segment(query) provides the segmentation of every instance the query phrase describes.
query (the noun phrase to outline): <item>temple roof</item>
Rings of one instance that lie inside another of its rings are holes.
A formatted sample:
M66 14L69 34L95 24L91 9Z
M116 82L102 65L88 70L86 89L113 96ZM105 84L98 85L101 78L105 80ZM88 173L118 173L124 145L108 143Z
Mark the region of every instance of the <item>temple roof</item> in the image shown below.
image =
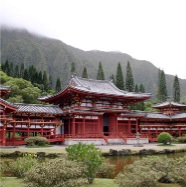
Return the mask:
M18 107L12 103L9 102L1 98L0 99L0 104L5 106L12 110L14 110L18 109Z
M11 87L9 86L5 86L0 84L0 92L2 90L6 90L10 91L11 89Z
M141 100L149 99L151 96L151 94L147 93L141 93L129 92L118 89L111 81L105 80L97 80L81 78L76 76L72 76L68 86L63 90L53 95L47 96L40 98L38 98L42 101L52 100L53 98L57 97L63 93L65 92L65 90L70 88L80 92L83 92L87 94L99 94L111 97L116 97L114 96L125 98L134 99L132 98L139 99L143 99Z
M63 114L63 112L59 107L58 105L49 105L33 104L29 104L17 103L14 105L18 107L18 110L15 112L22 113L35 113L50 114Z
M151 106L154 108L160 109L165 108L186 108L186 105L184 104L179 103L175 102L165 102Z
M170 119L168 120L175 119L179 119L186 118L186 113L180 113L172 115L168 115L160 113L147 113L146 119L161 119L159 120L164 119Z

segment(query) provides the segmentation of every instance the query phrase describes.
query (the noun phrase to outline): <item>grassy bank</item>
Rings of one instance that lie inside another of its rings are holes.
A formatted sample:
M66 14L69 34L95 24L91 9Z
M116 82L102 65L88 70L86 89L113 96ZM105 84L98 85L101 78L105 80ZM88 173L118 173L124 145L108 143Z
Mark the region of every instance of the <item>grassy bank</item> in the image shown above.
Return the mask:
M118 187L118 186L114 181L113 179L106 179L96 178L94 181L94 183L89 185L84 185L81 187ZM4 183L3 181L2 187L20 187L22 183L22 180L15 177L7 177L6 179L5 177ZM176 184L165 184L161 183L157 186L160 187L180 187L180 185Z

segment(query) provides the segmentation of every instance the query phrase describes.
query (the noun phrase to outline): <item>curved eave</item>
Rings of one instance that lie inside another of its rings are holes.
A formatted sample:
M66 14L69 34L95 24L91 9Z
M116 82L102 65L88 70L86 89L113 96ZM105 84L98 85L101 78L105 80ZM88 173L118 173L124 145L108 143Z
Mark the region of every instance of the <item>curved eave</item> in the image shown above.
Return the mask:
M151 98L151 94L144 94L142 95L138 94L134 95L136 94L131 95L127 94L119 95L113 94L101 93L90 91L87 90L87 91L80 89L76 87L68 86L62 91L50 96L41 98L37 98L41 101L51 103L55 103L56 100L59 100L60 96L61 98L65 96L66 96L67 92L73 92L87 95L103 97L115 98L122 99L127 99L132 100L143 101L148 99Z
M10 110L14 111L18 109L18 107L14 105L13 104L6 101L1 98L0 99L0 105L4 106L7 110L7 108Z

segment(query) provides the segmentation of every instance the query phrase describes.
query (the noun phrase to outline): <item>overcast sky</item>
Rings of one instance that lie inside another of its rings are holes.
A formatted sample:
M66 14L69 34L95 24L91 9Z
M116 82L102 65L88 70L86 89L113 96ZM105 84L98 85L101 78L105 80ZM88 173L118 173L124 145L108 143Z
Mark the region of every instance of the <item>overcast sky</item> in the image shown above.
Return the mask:
M85 50L119 51L128 54L137 59L150 61L158 68L163 69L166 74L176 75L180 78L186 79L186 0L0 0L1 16L1 24L11 25L17 27L25 28L30 31L38 33L49 37L58 39L72 46Z

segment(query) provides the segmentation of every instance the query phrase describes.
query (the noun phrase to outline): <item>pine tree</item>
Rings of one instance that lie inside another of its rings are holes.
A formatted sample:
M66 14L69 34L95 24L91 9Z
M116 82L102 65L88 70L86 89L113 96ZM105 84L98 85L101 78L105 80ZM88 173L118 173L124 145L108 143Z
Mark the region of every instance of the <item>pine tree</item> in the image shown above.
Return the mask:
M38 79L37 83L40 84L44 83L42 82L43 76L43 75L41 71L40 71L38 75Z
M121 65L119 62L117 68L116 77L115 84L119 89L124 90L124 80L122 70Z
M45 70L43 74L43 78L42 81L43 79L44 90L47 91L48 91L49 87L49 85L48 87L49 83L46 71Z
M99 64L97 76L97 80L105 80L104 72L103 69L102 64L100 61Z
M56 83L56 89L55 87L56 92L62 91L61 90L61 81L59 77L58 76Z
M51 74L49 77L49 90L51 90L53 85L52 78Z
M24 71L23 76L22 78L26 80L29 80L29 77L27 69L25 67Z
M136 83L134 91L137 92L139 92L139 89L137 84Z
M163 102L166 101L167 97L167 96L166 81L164 71L159 69L158 72L158 90L157 97L159 102Z
M24 63L22 63L21 66L19 76L20 74L20 78L23 78L24 77L24 73L25 69Z
M82 75L82 78L88 78L88 75L86 67L84 67Z
M15 67L14 74L15 79L16 78L19 78L19 68L17 64Z
M71 67L71 74L75 74L76 72L76 67L74 62L72 62Z
M144 84L140 84L139 91L143 93L145 93L145 89L143 85Z
M4 66L4 72L8 75L10 75L10 65L8 60L6 60Z
M178 77L177 74L174 78L173 89L173 100L176 102L180 102L180 86Z
M14 66L12 62L10 62L9 65L9 74L8 75L13 77L14 75Z
M130 64L130 62L127 63L126 71L126 75L125 88L127 91L132 92L134 89L134 81L132 71Z

